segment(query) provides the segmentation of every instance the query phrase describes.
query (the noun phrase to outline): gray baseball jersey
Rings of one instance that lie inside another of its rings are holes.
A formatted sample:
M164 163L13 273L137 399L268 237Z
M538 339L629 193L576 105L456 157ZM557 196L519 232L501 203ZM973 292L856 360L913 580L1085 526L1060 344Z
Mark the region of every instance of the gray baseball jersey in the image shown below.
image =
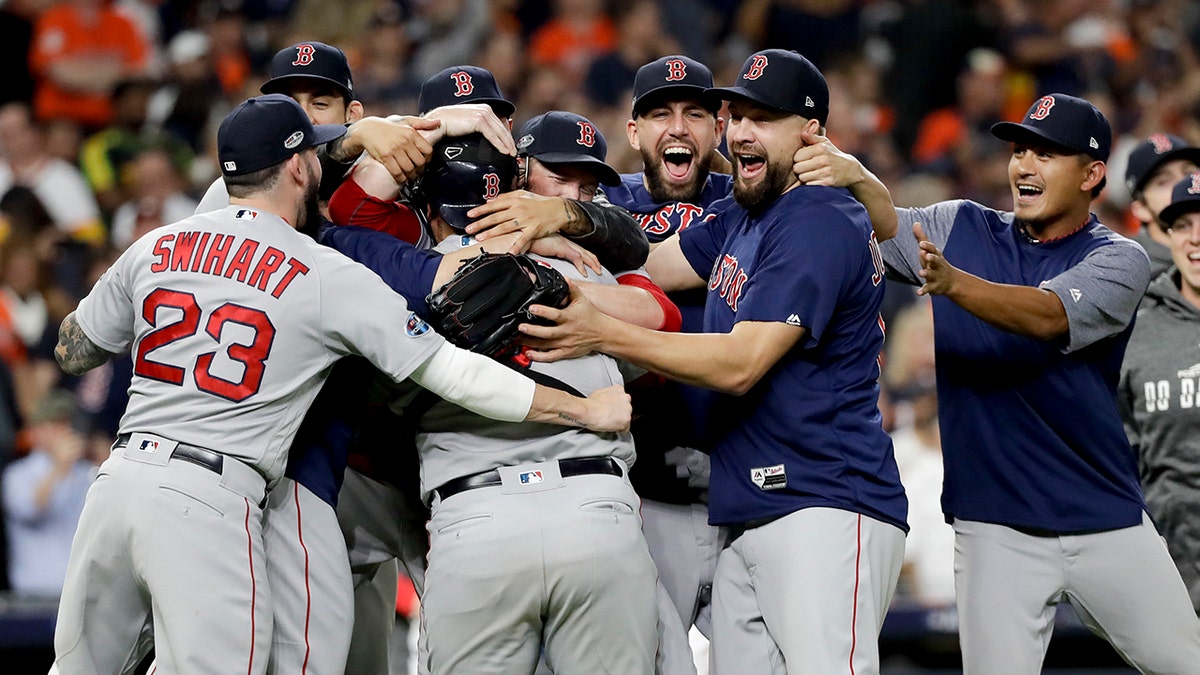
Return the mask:
M417 439L422 462L422 491L432 504L430 545L421 610L430 673L533 673L543 645L548 664L555 672L652 674L657 641L656 573L640 528L639 502L626 475L635 454L630 434L578 433L537 424L497 424L440 401L421 418ZM599 354L548 364L536 364L532 367L585 393L624 380L615 359ZM559 459L610 457L618 460L622 475L593 474L563 477ZM467 490L447 496L433 492L448 481L497 469L502 485ZM538 258L571 278L582 278L568 262ZM438 248L447 252L471 243L466 237L451 237ZM602 280L615 284L610 274Z
M300 234L275 214L232 205L152 232L133 244L103 276L75 313L80 327L92 342L115 353L132 345L134 368L128 407L120 426L122 437L89 494L71 556L55 637L57 664L65 673L121 672L148 647L143 636L152 622L159 672L264 672L269 649L272 599L265 573L261 518L266 488L281 476L287 452L301 418L336 359L358 352L395 380L405 378L445 343L439 336L409 321L408 306L369 270Z

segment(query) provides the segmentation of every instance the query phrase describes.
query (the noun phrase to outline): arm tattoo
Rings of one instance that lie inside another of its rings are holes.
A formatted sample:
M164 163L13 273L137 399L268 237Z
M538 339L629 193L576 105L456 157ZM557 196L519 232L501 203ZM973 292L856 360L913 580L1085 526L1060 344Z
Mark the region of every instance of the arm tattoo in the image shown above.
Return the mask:
M588 214L573 200L563 198L562 203L564 212L563 216L565 224L563 234L573 237L583 237L593 233L595 229L594 224Z
M564 412L560 412L558 415L559 419L560 419L572 425L580 427L586 427L586 424L582 420Z
M64 372L73 375L80 375L87 371L100 365L112 358L114 354L103 349L95 344L83 333L72 311L63 321L59 330L59 342L55 349L55 358Z

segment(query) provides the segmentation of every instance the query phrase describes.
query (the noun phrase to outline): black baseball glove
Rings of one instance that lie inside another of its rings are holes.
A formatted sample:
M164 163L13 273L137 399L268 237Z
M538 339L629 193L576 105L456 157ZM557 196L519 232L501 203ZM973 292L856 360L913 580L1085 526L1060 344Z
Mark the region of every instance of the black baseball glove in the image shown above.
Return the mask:
M568 283L558 271L522 255L484 253L462 264L450 281L426 297L429 323L441 334L458 347L496 358L504 358L517 352L518 325L522 323L545 323L527 311L530 305L539 304L562 308L569 303Z

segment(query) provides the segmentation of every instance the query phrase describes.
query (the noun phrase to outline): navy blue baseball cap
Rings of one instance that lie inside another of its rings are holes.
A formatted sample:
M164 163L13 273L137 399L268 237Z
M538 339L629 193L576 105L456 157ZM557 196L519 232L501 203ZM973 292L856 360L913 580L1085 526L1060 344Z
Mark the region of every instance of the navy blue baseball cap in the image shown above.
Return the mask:
M827 82L818 69L807 59L795 51L776 49L767 49L751 55L744 64L733 87L707 89L710 94L718 96L724 100L749 100L770 108L817 120L823 127L826 123L829 110L829 94Z
M1157 167L1173 159L1185 159L1200 166L1200 148L1195 147L1182 138L1174 135L1161 133L1152 135L1138 144L1129 156L1126 173L1126 187L1132 195L1143 189Z
M1112 143L1112 132L1108 121L1096 107L1086 100L1060 93L1054 93L1042 97L1030 107L1022 123L1000 122L991 127L992 134L1001 140L1016 143L1031 143L1059 148L1104 162L1108 159Z
M481 67L468 65L447 68L431 76L422 83L418 100L418 114L423 115L433 109L444 106L468 103L484 103L490 105L498 117L505 118L511 117L515 111L515 105L504 98L492 73Z
M528 120L520 129L517 135L517 149L520 154L535 158L546 164L569 164L584 165L598 176L601 183L614 186L620 184L620 177L616 170L606 163L607 143L602 133L585 117L567 111L551 111Z
M247 100L235 108L221 123L217 133L218 158L224 175L233 176L246 174L276 165L303 151L339 138L347 132L345 125L313 125L304 111L296 101L282 94L268 94Z
M1176 219L1185 214L1200 211L1200 173L1193 173L1180 181L1173 186L1171 203L1160 211L1160 220L1169 227Z
M651 103L661 101L672 95L698 99L714 112L721 108L721 100L707 92L714 86L712 73L707 66L686 56L678 55L670 55L644 65L637 71L634 84L632 111L634 118L646 112Z
M285 93L292 83L299 79L310 79L323 81L332 84L344 97L347 101L353 100L353 83L347 56L338 48L321 42L312 41L298 43L277 52L272 59L268 70L269 78L259 89L264 94Z

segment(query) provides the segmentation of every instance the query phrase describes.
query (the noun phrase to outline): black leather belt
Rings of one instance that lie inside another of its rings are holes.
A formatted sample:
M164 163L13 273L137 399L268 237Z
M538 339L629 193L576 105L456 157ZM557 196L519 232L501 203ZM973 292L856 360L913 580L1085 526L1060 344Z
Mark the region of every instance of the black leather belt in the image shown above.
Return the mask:
M622 476L622 471L618 462L610 457L587 457L558 460L560 474L565 478L582 475L599 474ZM492 470L450 480L435 490L439 497L444 500L451 496L469 490L502 485L502 480L498 470Z
M224 457L219 453L196 446L178 444L172 453L171 458L186 461L210 470L219 475L222 475ZM132 434L122 434L117 437L116 443L113 445L113 449L123 448L127 446Z

